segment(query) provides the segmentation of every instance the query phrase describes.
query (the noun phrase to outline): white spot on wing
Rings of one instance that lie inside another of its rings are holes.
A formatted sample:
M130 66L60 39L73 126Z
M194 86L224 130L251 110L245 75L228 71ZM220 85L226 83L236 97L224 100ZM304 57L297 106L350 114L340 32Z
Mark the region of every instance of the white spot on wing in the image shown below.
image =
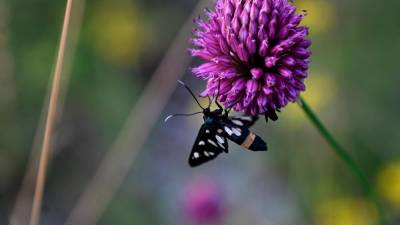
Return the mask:
M209 153L212 157L214 154L213 152L209 152Z
M215 146L216 147L218 147L216 143L213 141L209 139L207 141L211 144Z
M238 120L234 120L236 119L232 120L232 124L233 123L239 126L243 126L244 125L242 121Z
M233 133L237 136L240 136L241 134L241 129L239 128L234 128L232 129Z
M208 129L204 132L209 133L210 133L210 131Z
M206 151L204 151L204 155L208 157L209 155L210 154Z
M229 136L231 136L233 132L230 128L225 126L224 129Z
M200 146L205 145L205 142L203 141L201 141L197 144Z
M241 117L242 121L243 120L251 121L252 119L252 118L247 116L245 117Z
M196 152L193 154L194 158L199 158L199 156L200 156L198 152Z
M220 135L223 131L222 129L218 129L217 131Z
M215 136L218 142L220 143L224 143L225 142L223 138L217 135Z
M221 148L225 149L225 148L222 144L218 142L218 144Z

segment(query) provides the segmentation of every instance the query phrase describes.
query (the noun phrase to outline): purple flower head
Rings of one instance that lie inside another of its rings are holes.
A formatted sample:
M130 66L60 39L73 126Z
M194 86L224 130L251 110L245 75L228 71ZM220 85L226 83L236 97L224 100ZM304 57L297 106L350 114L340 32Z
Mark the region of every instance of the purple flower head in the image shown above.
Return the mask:
M186 188L184 199L184 212L188 218L192 221L197 224L207 224L219 221L223 214L223 200L220 191L215 183L208 179L202 178L198 178L190 183Z
M307 76L307 71L311 53L307 48L311 45L311 41L307 40L308 28L299 25L305 15L296 13L296 8L287 0L216 0L215 10L206 12L207 20L197 19L198 29L194 29L194 36L193 43L195 48L190 50L192 56L201 57L205 62L192 70L197 77L207 80L207 87L201 96L214 96L219 91L219 101L227 107L232 107L237 111L253 115L265 113L275 114L275 111L298 99L300 92L305 90L304 80Z

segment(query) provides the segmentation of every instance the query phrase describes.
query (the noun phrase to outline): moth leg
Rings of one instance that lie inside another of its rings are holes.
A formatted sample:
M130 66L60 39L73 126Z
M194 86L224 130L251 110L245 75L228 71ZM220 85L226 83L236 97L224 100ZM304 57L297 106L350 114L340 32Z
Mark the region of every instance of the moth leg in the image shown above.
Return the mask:
M222 106L221 106L217 100L216 98L215 102L219 109L224 110Z

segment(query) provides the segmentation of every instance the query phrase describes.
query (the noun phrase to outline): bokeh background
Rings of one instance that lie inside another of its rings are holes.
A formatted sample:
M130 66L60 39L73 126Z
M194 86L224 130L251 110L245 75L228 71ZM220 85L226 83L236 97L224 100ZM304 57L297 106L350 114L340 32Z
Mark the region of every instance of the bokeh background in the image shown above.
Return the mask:
M169 114L197 111L195 103L183 88L177 88L131 168L128 175L97 223L101 225L192 224L315 225L377 225L377 214L350 173L312 126L297 105L293 104L283 110L277 122L267 124L261 119L253 129L269 142L270 152L249 154L231 143L231 152L199 168L188 168L187 158L201 122L201 117L179 118L164 124L162 119ZM82 16L82 26L69 67L69 77L59 121L57 125L53 156L45 191L42 224L57 225L64 222L126 121L130 111L180 29L185 24L198 0L88 0ZM313 108L366 172L381 198L391 224L400 224L400 74L399 64L400 40L400 0L295 0L296 6L309 12L304 24L310 25L313 54L305 97ZM57 48L65 6L65 1L39 0L0 0L0 224L10 224L10 218L27 169L40 122ZM205 84L192 76L187 67L183 78L196 92L200 92ZM200 63L193 59L192 66ZM35 184L27 182L30 188Z

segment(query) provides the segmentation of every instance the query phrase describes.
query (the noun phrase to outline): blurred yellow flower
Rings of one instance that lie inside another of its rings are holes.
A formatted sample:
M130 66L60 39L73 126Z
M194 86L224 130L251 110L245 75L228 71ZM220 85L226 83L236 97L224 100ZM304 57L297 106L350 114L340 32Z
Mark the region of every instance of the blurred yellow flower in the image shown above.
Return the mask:
M93 10L93 14L90 21L91 41L100 56L112 63L119 65L131 64L136 62L139 58L141 53L144 49L149 40L148 30L143 22L143 15L141 15L140 10L132 2L124 1L116 3L112 1L108 1L97 4Z
M337 93L337 86L336 82L332 76L323 72L312 72L312 75L306 79L306 91L302 95L309 104L316 112L320 112L328 106L331 106L334 100ZM295 104L289 104L283 111L282 113L285 118L291 119L297 121L303 120L304 114L300 108Z
M322 225L373 225L377 224L377 213L374 207L362 199L346 198L336 198L338 199L333 199L320 203L315 210L315 224Z
M299 10L307 10L307 15L301 23L310 27L311 34L320 33L324 32L330 29L333 25L335 21L335 8L329 0L299 0L294 3Z
M387 200L390 204L398 210L400 210L400 161L396 161L389 164L385 166L379 171L377 179L378 190L381 196Z

